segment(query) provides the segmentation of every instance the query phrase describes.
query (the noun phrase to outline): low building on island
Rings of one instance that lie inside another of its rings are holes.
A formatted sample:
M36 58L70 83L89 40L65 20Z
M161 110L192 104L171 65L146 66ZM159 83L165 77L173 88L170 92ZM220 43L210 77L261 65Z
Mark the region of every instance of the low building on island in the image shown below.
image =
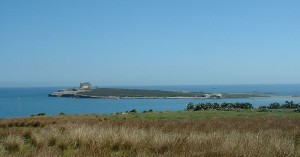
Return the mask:
M91 83L87 82L83 82L85 83L80 83L80 89L83 90L90 90L92 88Z
M91 83L87 82L82 82L84 83L80 83L80 86L78 90L78 88L68 89L60 89L56 92L54 92L48 95L48 96L53 97L77 97L75 98L80 97L85 97L83 96L82 96L81 92L85 92L91 90L92 88Z

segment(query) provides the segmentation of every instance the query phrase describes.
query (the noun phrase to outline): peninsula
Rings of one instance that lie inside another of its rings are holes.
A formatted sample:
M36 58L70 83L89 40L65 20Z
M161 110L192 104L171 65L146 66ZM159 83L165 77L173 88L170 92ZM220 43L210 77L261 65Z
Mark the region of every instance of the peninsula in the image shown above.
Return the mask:
M87 82L80 84L80 88L64 89L60 89L59 91L49 94L50 97L60 97L83 98L93 98L116 99L123 99L127 98L127 99L131 98L140 99L151 99L160 98L171 99L192 98L196 98L194 99L201 98L239 98L260 97L264 97L267 95L256 93L207 93L201 92L179 91L168 91L158 90L136 89L132 89L110 88L92 88L91 84Z

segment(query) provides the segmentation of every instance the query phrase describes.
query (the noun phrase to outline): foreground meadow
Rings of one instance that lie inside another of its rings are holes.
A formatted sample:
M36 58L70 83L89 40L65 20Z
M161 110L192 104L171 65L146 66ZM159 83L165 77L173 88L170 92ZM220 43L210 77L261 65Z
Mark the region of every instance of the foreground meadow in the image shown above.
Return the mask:
M300 156L300 113L283 111L265 112L260 112L248 110L242 111L198 111L135 113L107 115L70 115L48 116L37 116L24 118L4 119L0 119L0 156L99 156L271 156L280 156L284 157L291 156Z

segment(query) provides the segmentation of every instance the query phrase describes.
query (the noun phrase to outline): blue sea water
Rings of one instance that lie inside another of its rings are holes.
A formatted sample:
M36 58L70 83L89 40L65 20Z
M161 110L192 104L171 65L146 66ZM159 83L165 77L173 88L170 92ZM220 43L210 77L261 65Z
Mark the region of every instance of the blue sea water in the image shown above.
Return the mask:
M98 113L107 114L117 112L123 112L135 109L140 112L142 111L151 109L155 111L175 111L184 110L187 103L191 102L195 103L206 102L247 102L251 103L255 106L268 105L273 102L278 102L282 103L286 101L293 101L296 103L300 103L300 97L290 97L296 95L300 95L300 84L289 85L217 85L211 86L207 85L199 86L130 86L117 87L120 88L143 89L176 90L191 91L197 91L217 93L251 93L255 92L260 93L271 93L276 96L280 96L282 97L259 98L231 99L121 99L117 100L113 99L84 99L70 98L48 97L48 94L56 91L61 88L56 87L38 88L0 88L0 118L22 117L40 113L45 113L48 115L55 115L62 112L68 114L83 114Z

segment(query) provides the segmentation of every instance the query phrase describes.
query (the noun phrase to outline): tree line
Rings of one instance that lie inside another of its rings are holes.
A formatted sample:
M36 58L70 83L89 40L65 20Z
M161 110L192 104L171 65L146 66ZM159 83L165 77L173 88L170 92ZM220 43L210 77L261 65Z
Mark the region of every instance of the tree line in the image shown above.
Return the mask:
M292 101L285 101L285 103L281 104L276 102L274 103L269 104L269 106L259 106L259 109L296 109L300 107L300 104L295 103Z
M186 110L191 110L196 111L214 109L218 110L225 109L223 110L232 109L254 109L253 105L250 103L239 102L233 103L225 103L227 102L219 103L211 103L209 102L205 103L201 103L195 104L191 102L186 105ZM272 103L267 106L259 106L258 108L259 110L278 109L297 109L294 111L299 111L300 113L300 105L299 103L295 103L292 101L285 101L285 102L281 104L277 102Z
M253 105L250 103L242 103L238 102L234 103L225 103L227 102L221 103L204 103L194 104L191 102L187 104L186 109L187 110L192 110L197 111L201 110L216 109L253 109Z

